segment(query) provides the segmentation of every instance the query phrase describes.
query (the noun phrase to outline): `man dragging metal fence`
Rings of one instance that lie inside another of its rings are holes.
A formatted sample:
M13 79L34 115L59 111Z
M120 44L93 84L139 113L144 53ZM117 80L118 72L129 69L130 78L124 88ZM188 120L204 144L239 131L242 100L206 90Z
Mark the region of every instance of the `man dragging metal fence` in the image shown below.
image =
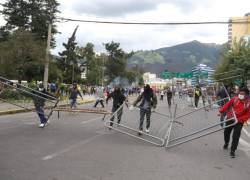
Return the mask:
M233 131L233 136L230 155L233 159L235 156L235 152L238 146L239 140L241 135L241 131L244 123L250 118L250 100L248 96L247 95L249 94L249 90L246 88L240 88L238 96L234 96L230 101L223 105L219 111L222 114L226 112L227 112L227 117L228 119L233 117L233 115L232 108L235 112L236 117L238 121L237 125L227 127L224 132L224 139L225 143L223 147L224 149L228 149L228 147L230 139L231 132ZM229 125L233 123L232 121L228 121L226 125Z
M118 87L116 87L114 91L115 92L110 93L107 98L106 101L107 105L108 104L108 100L112 98L113 99L113 103L112 112L113 113L117 111L119 108L119 111L117 113L117 119L118 119L117 123L120 124L123 111L123 108L121 107L126 100L126 98L122 93L120 88ZM113 126L114 116L111 116L113 117L110 119L111 123L110 121L110 126Z
M40 119L40 123L39 127L42 128L43 128L50 123L49 122L49 121L46 116L45 118L44 108L46 100L46 97L47 99L50 95L50 97L54 97L46 91L43 86L43 84L39 84L39 85L38 89L40 93L38 93L34 92L35 96L32 96L32 97L36 111ZM38 96L35 95L37 94ZM48 94L49 96L47 96Z
M135 106L140 102L142 103L139 105L140 111L140 119L139 130L138 135L142 135L143 128L143 124L145 115L146 115L147 122L146 127L146 133L149 133L150 124L151 112L151 108L154 108L155 110L157 103L157 98L155 94L152 89L151 89L149 85L146 85L144 88L144 92L140 95L139 96L133 104L134 105L130 108L133 109L133 106Z

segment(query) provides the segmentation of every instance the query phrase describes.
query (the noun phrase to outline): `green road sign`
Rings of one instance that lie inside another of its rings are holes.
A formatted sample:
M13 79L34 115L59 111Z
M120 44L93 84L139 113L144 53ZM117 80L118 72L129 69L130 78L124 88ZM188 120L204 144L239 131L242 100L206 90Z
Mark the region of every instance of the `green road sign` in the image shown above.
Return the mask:
M162 73L162 77L165 79L178 78L184 78L189 79L193 78L193 73L191 72L171 72L165 71Z

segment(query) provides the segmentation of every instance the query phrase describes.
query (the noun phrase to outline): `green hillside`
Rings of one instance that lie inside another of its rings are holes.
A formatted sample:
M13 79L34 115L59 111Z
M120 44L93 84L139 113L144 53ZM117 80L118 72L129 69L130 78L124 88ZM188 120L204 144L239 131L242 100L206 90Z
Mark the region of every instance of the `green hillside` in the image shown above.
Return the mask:
M212 44L207 44L196 41L192 41L185 43L170 47L163 48L155 50L147 51L140 51L136 52L134 56L132 56L129 60L128 66L131 67L135 65L138 65L146 71L154 73L159 73L165 70L176 72L185 72L190 71L195 66L202 63L212 67L215 67L218 62L222 48L222 45Z

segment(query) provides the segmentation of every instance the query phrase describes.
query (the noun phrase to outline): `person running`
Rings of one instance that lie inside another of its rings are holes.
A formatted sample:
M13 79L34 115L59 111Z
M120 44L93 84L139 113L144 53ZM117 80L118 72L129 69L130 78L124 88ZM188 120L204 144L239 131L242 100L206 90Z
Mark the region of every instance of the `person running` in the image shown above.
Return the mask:
M201 88L197 85L194 91L194 95L195 105L195 109L199 108L198 107L199 100L202 95Z
M70 88L69 93L70 107L71 109L74 108L76 109L77 103L77 99L78 95L80 96L83 101L83 98L80 92L77 87L77 83L73 83L72 87Z
M168 88L166 94L167 92L167 97L168 107L171 107L171 103L173 95L173 94L170 88Z
M232 109L234 110L237 120L237 124L229 127L225 128L224 133L224 139L225 145L224 143L223 149L228 149L228 144L229 146L231 132L233 131L232 141L230 155L233 159L235 156L235 152L237 149L239 141L241 135L241 131L244 123L248 121L250 117L250 99L247 95L249 94L249 90L246 88L240 88L238 96L235 96L231 99L219 109L220 114L223 114L227 112L227 119L230 119L234 117L234 115ZM233 119L228 121L226 123L227 127L228 126L234 123Z
M101 104L102 108L106 107L104 105L104 91L102 87L98 87L96 91L97 99L94 105L94 108L96 108L99 102Z
M121 107L126 100L126 98L119 87L115 87L114 91L108 95L108 96L106 100L106 104L108 104L109 99L111 99L112 97L113 100L112 113L115 113L118 109L117 116L117 123L120 124L123 111L123 107ZM110 123L111 128L112 126L113 126L114 116L114 114L110 120L111 121ZM110 131L111 129L110 127Z
M134 103L133 102L133 106L135 106L140 102L142 103L139 105L140 111L140 120L138 136L142 135L143 129L143 124L145 116L146 115L147 122L146 125L146 133L149 133L151 113L151 108L155 109L157 105L157 98L155 94L152 89L151 89L149 85L146 85L142 94L138 96L138 97Z

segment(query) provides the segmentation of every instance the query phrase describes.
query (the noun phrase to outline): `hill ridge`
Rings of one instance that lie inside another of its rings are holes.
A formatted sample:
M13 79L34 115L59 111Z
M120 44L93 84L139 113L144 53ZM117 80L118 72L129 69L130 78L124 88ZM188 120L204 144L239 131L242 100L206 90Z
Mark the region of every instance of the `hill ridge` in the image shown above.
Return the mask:
M165 70L176 72L186 72L190 71L195 66L199 64L205 64L214 68L219 60L223 45L218 44L214 43L203 43L196 40L192 40L194 41L187 42L180 44L168 47L164 47L154 50L137 51L128 61L128 67L132 67L136 65L144 69L144 71L155 73L160 73Z

